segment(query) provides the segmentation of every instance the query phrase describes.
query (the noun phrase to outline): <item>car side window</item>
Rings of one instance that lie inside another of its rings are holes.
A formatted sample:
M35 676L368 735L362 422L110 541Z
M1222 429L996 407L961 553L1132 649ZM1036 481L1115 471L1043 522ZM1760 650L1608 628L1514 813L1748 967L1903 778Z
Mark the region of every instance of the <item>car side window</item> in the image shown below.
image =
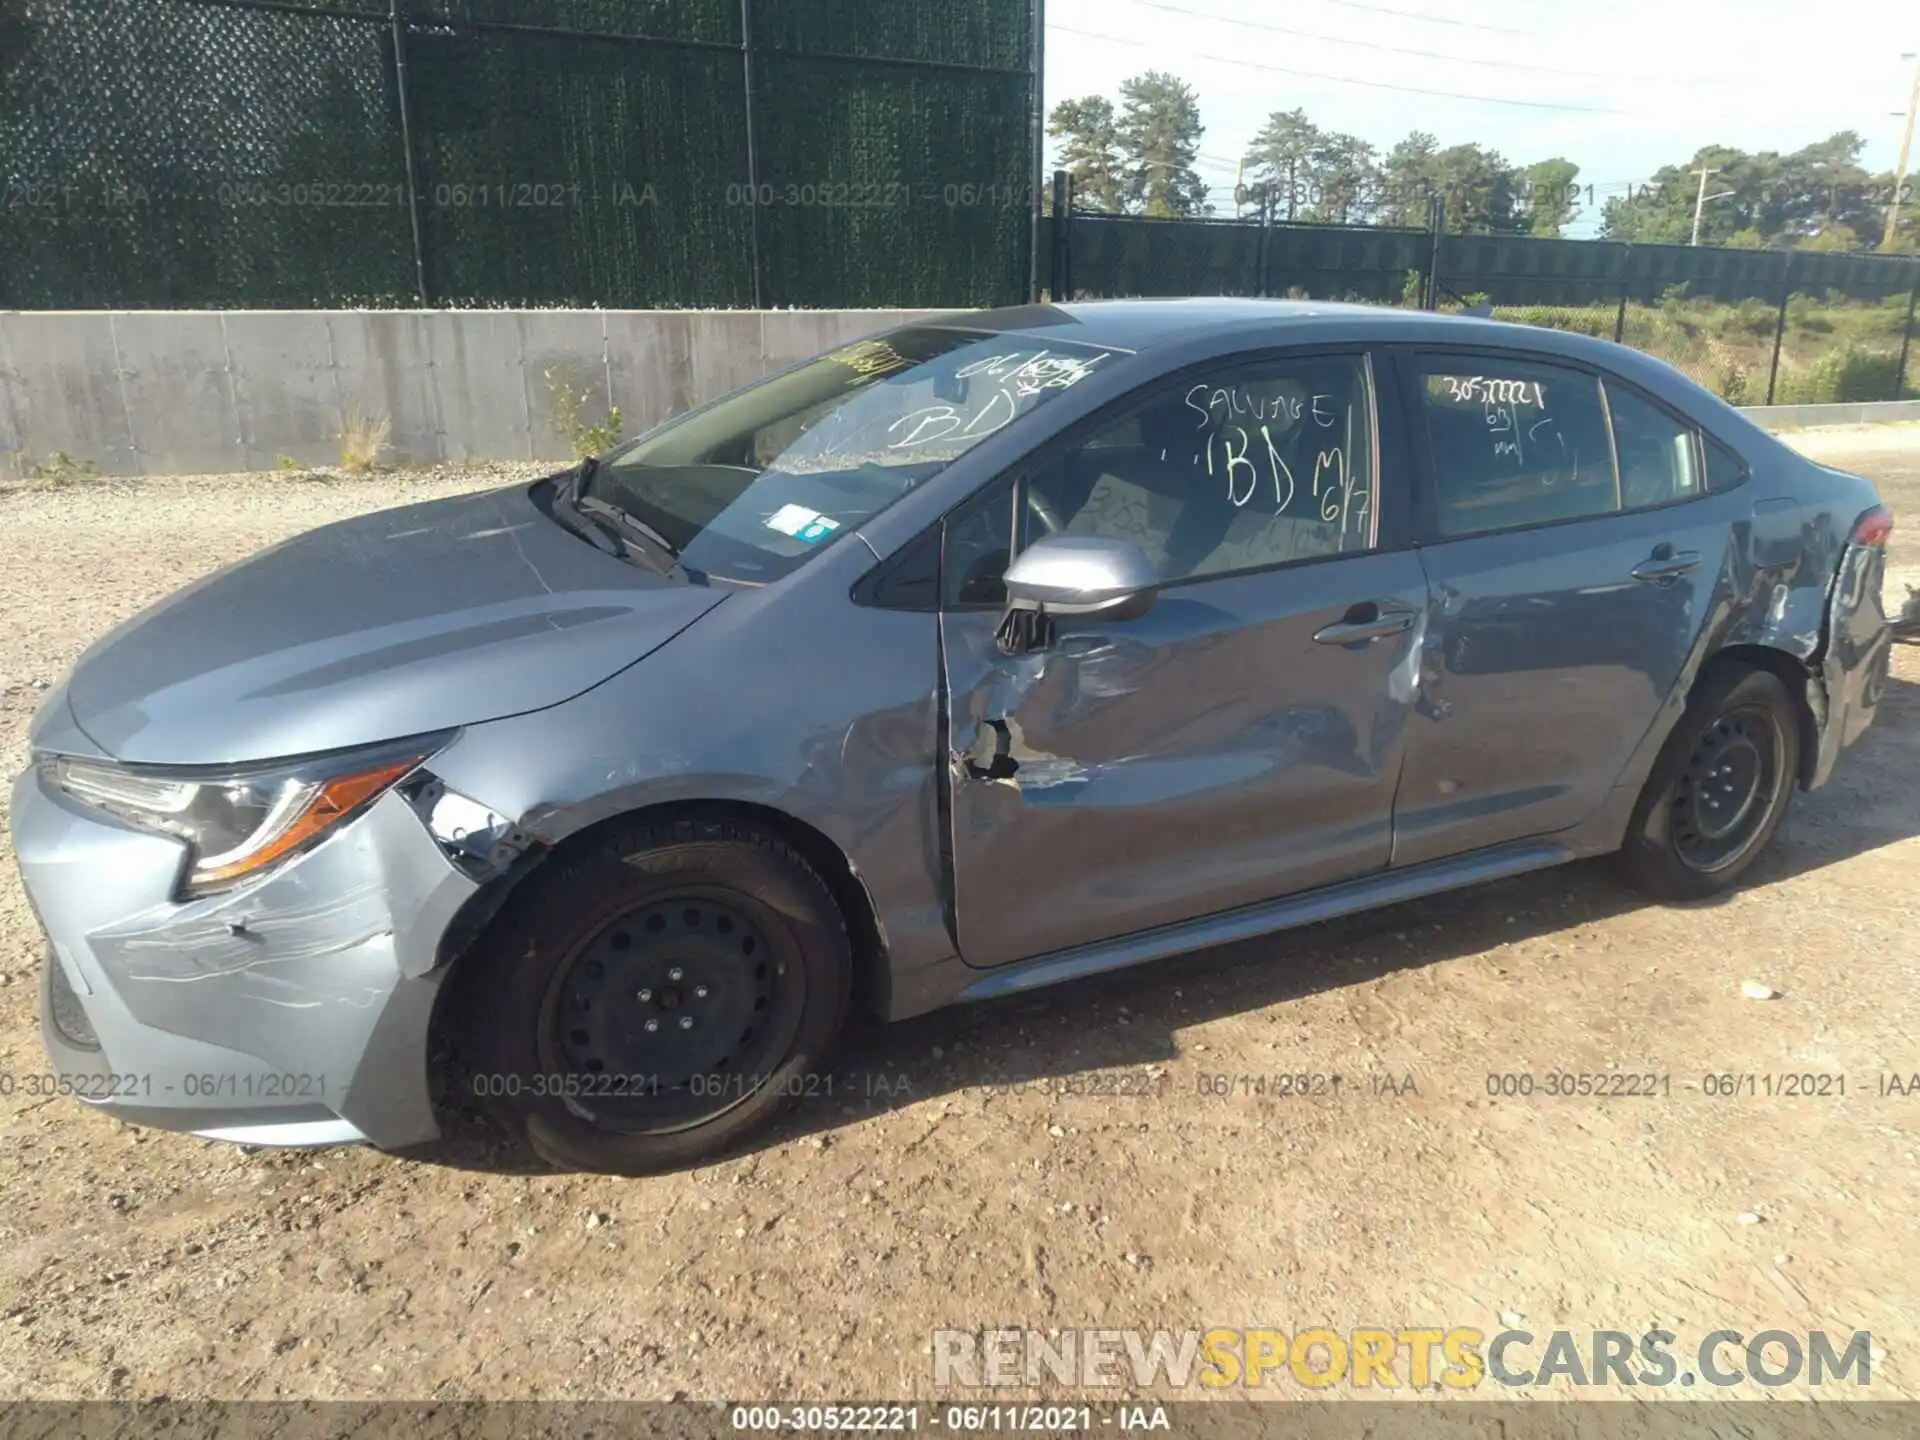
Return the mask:
M1007 602L1004 580L1015 536L1012 511L1014 484L1004 479L993 484L949 516L944 525L941 578L942 608L1001 607Z
M1605 387L1614 436L1623 508L1630 509L1659 505L1700 495L1705 490L1695 431L1625 385L1608 380Z
M1711 437L1703 437L1705 455L1706 485L1709 492L1718 493L1735 488L1748 478L1748 468L1745 461L1727 445Z
M1140 546L1166 582L1370 549L1376 542L1372 388L1364 355L1331 354L1234 363L1151 387L1119 414L1065 451L1056 453L1026 475L1020 512L1024 544L1051 533L1130 539Z
M1457 536L1613 513L1621 506L1599 377L1550 364L1493 357L1422 355L1416 368L1417 397L1433 475L1435 522L1442 535Z

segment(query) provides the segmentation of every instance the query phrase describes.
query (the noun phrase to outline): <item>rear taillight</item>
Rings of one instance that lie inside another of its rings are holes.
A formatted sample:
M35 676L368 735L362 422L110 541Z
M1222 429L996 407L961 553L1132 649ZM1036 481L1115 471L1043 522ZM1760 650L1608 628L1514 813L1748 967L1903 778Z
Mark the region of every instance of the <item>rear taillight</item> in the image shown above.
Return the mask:
M1863 514L1857 522L1849 538L1851 544L1884 549L1894 527L1894 515L1885 505L1877 505Z

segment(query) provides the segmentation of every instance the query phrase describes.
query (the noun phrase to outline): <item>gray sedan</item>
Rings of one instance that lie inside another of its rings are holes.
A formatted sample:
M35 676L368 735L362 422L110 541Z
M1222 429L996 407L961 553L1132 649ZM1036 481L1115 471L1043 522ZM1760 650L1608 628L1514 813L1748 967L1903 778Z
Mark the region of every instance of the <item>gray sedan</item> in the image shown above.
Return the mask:
M1183 301L1029 307L921 323L818 356L544 482L388 511L315 530L188 588L96 643L37 715L11 818L25 885L48 933L43 1035L71 1092L125 1120L253 1144L416 1143L436 1136L434 1057L453 1041L466 1083L555 1164L633 1174L698 1162L742 1141L790 1099L826 1087L832 1047L852 1012L903 1018L1607 852L1653 897L1706 897L1737 882L1779 827L1794 789L1817 787L1874 716L1889 658L1880 584L1891 518L1866 480L1808 463L1689 380L1646 356L1587 338L1472 319L1310 303Z

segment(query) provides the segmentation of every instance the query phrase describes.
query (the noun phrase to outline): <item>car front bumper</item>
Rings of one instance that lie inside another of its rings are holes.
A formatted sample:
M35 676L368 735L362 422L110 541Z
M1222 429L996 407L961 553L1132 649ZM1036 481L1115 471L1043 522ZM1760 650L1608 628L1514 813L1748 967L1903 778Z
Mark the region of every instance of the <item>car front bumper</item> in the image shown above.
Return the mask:
M390 791L320 845L249 886L183 903L173 899L185 855L180 843L126 826L58 794L35 766L20 776L12 791L11 830L23 882L49 939L41 987L42 1031L52 1071L24 1082L52 1093L69 1094L127 1122L249 1144L298 1146L366 1142L391 1148L433 1139L438 1133L429 1091L427 1036L443 971L437 968L442 934L477 885L451 863L403 795Z

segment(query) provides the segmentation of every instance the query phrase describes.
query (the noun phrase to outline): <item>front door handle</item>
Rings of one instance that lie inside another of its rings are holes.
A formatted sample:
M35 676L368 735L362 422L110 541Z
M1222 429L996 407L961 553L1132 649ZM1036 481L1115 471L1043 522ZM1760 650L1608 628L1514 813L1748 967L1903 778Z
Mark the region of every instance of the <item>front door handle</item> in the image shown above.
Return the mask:
M1670 545L1657 546L1650 557L1634 567L1630 573L1635 580L1648 583L1665 583L1691 571L1701 563L1702 555L1697 551L1674 551Z
M1341 620L1320 629L1312 637L1316 643L1343 646L1358 646L1403 633L1412 627L1419 613L1411 609L1398 608L1386 609L1377 602L1368 601L1351 606Z

